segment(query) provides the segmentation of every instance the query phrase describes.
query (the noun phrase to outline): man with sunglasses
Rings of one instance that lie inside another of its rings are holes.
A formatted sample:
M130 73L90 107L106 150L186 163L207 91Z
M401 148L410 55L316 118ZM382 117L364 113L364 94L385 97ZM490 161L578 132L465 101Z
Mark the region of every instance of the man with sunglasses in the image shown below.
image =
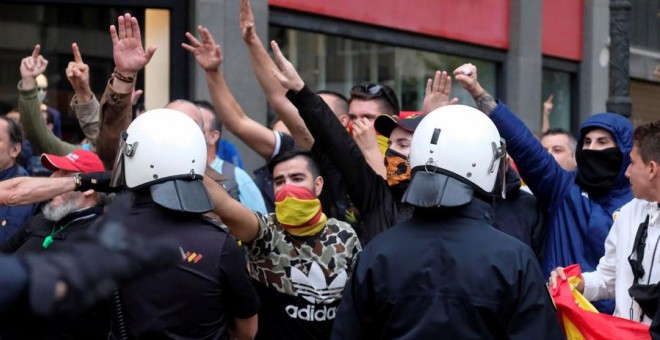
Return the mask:
M349 130L357 121L366 119L372 124L381 114L386 114L392 116L398 116L400 111L400 106L396 95L392 88L384 84L366 83L356 85L351 89L349 101L348 116L350 120L348 124ZM389 136L385 136L379 133L377 136L378 146L382 154L385 154L388 147Z
M660 281L660 268L653 268L660 259L657 249L660 242L660 171L660 120L636 128L633 135L634 145L630 154L631 162L626 171L626 176L630 181L635 198L620 209L615 215L615 220L605 242L605 254L601 259L595 271L582 274L583 279L576 287L588 300L610 299L614 297L616 305L614 315L650 325L656 314L657 304L660 293L658 285ZM558 278L566 279L563 268L559 267L551 273L549 284L555 286Z

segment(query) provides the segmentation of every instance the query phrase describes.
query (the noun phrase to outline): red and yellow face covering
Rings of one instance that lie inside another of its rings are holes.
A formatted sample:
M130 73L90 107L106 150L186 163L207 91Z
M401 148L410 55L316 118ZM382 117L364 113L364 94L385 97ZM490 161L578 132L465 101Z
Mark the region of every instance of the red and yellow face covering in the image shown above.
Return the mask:
M278 222L291 234L295 236L311 236L321 231L325 226L327 219L326 215L322 211L320 200L309 190L303 187L288 184L281 187L275 194L275 212Z

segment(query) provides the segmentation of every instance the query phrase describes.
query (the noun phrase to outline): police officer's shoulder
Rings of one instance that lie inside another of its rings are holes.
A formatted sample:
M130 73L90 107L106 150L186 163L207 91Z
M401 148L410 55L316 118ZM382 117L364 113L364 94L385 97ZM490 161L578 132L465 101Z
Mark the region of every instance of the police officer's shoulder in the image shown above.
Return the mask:
M229 234L229 232L228 227L218 220L205 215L200 215L200 220L205 224L213 226L213 227L219 231L224 233Z

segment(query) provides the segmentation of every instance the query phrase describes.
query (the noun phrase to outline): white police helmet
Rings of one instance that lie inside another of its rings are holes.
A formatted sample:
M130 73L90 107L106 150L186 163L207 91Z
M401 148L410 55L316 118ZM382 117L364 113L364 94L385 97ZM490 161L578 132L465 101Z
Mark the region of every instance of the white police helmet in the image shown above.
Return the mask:
M197 123L185 114L171 109L155 109L146 112L136 118L122 134L120 138L120 144L113 172L112 185L124 185L133 190L149 187L153 201L169 209L192 212L205 212L211 210L212 206L202 182L207 160L206 142L201 129Z
M412 180L403 197L403 201L417 207L448 207L464 205L471 201L475 190L484 195L492 194L496 189L497 178L504 178L504 158L506 154L505 146L494 124L486 115L474 108L463 105L449 105L437 109L426 115L415 131L411 143L409 160L412 172Z

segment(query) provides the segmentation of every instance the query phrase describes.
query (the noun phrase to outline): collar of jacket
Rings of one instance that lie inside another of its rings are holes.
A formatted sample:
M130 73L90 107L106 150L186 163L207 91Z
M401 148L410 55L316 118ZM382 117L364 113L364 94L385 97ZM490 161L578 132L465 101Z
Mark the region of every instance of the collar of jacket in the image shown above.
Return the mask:
M486 222L489 224L494 224L494 213L492 205L475 196L470 203L459 207L449 208L437 208L425 209L415 208L414 212L414 216L418 217L440 219L450 217L464 217Z
M27 173L24 171L20 171L21 168L17 165L15 163L15 165L8 168L4 170L0 171L0 181L8 179L19 176L27 176Z

